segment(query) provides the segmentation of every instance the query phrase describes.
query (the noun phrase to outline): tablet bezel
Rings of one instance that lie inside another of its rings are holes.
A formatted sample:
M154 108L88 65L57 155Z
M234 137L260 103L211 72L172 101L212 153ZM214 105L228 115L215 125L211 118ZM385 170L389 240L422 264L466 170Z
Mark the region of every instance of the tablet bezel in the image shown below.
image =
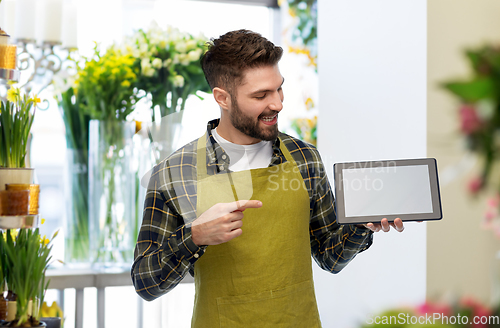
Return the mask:
M435 158L420 158L418 159L390 160L373 161L338 163L334 164L334 176L335 202L337 221L341 224L362 224L371 222L378 223L385 217L390 222L399 217L404 221L419 221L438 220L442 219L442 213L440 193L437 166L437 162ZM424 165L428 167L433 213L427 213L409 214L385 215L361 216L349 217L345 217L345 206L343 188L343 169L352 169L400 166L414 166L416 165Z

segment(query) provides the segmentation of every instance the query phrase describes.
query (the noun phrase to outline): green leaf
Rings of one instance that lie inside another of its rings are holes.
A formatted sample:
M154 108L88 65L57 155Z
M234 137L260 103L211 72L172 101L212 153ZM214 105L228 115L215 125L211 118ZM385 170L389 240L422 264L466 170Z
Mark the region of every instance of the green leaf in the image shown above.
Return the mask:
M482 99L487 98L495 98L495 93L494 84L492 80L488 78L477 78L473 80L468 82L448 82L443 84L442 86L449 91L460 98L463 102L475 102Z

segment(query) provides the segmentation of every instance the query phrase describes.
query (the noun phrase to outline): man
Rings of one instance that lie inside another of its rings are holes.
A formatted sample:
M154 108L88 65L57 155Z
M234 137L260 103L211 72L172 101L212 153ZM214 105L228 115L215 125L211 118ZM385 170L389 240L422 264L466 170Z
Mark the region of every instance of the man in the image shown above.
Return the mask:
M188 272L194 274L196 293L192 327L321 327L312 278L311 255L324 270L337 273L360 252L367 249L372 243L372 231L389 231L390 226L385 218L382 223L355 226L339 225L336 221L333 195L319 153L313 146L278 131L277 123L278 115L283 108L283 79L277 66L283 50L258 34L245 30L237 30L214 39L202 59L202 67L215 99L221 110L221 119L210 121L205 135L181 148L154 168L147 193L143 222L136 247L132 278L137 292L146 300L153 300L175 287ZM398 219L392 225L398 232L403 230L403 223Z

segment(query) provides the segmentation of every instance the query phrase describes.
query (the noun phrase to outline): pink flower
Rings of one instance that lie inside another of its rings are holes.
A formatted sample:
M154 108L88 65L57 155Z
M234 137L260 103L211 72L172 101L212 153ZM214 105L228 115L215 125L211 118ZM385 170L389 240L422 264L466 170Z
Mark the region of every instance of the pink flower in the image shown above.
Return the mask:
M428 301L416 308L418 314L420 315L425 314L441 313L443 316L450 316L452 312L452 310L450 306L446 304L433 303L429 303Z
M463 105L460 109L460 114L461 128L462 132L463 132L468 135L473 133L479 129L481 125L481 122L474 107L470 105Z
M468 188L469 192L473 194L476 194L483 186L483 182L482 178L478 177L475 177L469 181Z
M472 317L487 317L491 315L492 315L492 310L487 307L483 305L478 301L471 297L465 297L461 300L460 304L463 306L472 310ZM488 325L487 324L475 323L477 324L472 324L472 327L475 328L488 327Z
M487 203L488 207L495 208L495 209L498 208L500 201L500 195L498 194L497 194L493 197L488 198Z

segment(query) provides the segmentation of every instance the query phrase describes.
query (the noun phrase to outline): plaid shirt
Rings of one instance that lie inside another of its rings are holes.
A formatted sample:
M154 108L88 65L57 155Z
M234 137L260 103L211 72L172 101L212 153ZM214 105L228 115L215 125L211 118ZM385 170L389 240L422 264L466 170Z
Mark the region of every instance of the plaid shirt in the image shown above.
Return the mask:
M191 239L191 224L196 219L197 187L197 141L195 140L178 150L169 157L154 167L150 180L146 197L142 223L135 251L135 259L132 269L132 279L137 293L146 300L152 300L166 293L176 286L188 272L194 276L194 264L203 254L207 246L198 247ZM342 269L360 252L367 249L372 243L372 233L369 229L348 225L339 225L336 220L333 194L318 151L315 147L281 132L273 145L273 154L270 166L282 164L287 161L280 149L280 139L285 145L296 162L303 178L310 198L310 239L312 256L321 268L336 274ZM229 163L229 157L224 155L224 151L211 134L211 130L218 126L219 120L212 120L207 127L207 174L226 174Z

